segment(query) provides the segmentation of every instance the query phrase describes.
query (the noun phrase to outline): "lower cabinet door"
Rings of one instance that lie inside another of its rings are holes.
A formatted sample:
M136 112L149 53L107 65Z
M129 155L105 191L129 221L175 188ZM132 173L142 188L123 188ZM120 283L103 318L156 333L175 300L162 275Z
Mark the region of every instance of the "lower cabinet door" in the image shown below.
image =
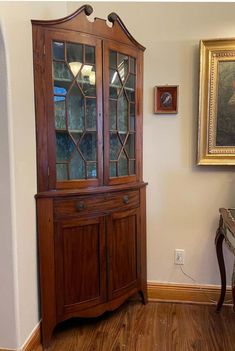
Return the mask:
M57 315L58 321L71 316L79 315L79 311L86 309L106 301L106 266L105 243L105 226L103 217L96 217L94 218L88 218L77 220L67 220L55 222L55 271L56 277Z
M116 212L108 216L107 234L108 264L108 282L109 300L114 299L127 294L137 288L139 273L140 252L139 245L140 244L139 235L140 228L139 221L139 209L133 209L120 212Z

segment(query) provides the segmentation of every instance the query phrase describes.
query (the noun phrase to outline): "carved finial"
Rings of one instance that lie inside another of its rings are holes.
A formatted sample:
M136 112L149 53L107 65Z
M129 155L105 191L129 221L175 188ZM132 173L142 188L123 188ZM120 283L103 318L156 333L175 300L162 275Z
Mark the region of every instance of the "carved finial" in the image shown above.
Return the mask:
M86 4L82 6L73 13L72 14L65 17L54 20L32 20L32 23L36 25L51 25L56 26L57 24L60 25L63 23L69 22L70 21L74 19L76 19L77 16L84 13L87 16L92 15L90 14L94 11L93 10L92 6Z
M126 27L118 15L114 12L113 12L108 15L108 19L111 23L115 24L115 22L120 26L123 31L128 37L132 42L135 45L140 49L143 51L145 50L145 47L144 47L135 40Z
M84 11L87 16L91 15L93 11L93 10L92 6L91 6L87 4L85 5L84 6Z
M114 22L118 19L118 15L114 12L110 13L108 16L108 20L114 24Z

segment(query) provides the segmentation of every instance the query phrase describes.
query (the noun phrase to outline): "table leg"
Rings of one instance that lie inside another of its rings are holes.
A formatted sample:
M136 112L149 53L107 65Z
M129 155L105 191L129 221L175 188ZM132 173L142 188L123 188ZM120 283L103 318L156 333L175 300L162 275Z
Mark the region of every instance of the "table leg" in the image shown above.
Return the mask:
M221 223L220 221L220 226L217 231L216 239L215 240L217 257L220 271L221 281L221 292L219 300L217 304L216 311L218 312L220 309L224 301L226 290L226 277L225 266L224 262L222 244L223 244L224 236L221 229Z

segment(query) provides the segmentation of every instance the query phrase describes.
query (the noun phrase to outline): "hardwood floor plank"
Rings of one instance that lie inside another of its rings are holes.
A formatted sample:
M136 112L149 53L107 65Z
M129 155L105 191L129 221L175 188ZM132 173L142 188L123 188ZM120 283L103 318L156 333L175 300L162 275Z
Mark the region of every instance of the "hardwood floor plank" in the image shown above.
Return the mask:
M145 306L136 301L129 301L116 311L105 314L99 318L89 319L75 319L62 323L55 331L52 344L47 350L50 351L235 351L235 315L230 307L223 307L220 313L215 313L215 306L195 305L171 303L163 303L151 302ZM39 347L36 351L43 351Z

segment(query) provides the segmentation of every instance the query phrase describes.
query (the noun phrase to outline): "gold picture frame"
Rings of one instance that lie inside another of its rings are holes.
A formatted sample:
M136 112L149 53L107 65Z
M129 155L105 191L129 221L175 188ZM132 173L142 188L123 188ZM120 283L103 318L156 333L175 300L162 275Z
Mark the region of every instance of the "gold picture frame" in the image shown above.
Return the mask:
M235 165L235 38L232 39L226 39L204 40L200 40L200 72L199 95L199 116L198 139L198 148L197 165Z

